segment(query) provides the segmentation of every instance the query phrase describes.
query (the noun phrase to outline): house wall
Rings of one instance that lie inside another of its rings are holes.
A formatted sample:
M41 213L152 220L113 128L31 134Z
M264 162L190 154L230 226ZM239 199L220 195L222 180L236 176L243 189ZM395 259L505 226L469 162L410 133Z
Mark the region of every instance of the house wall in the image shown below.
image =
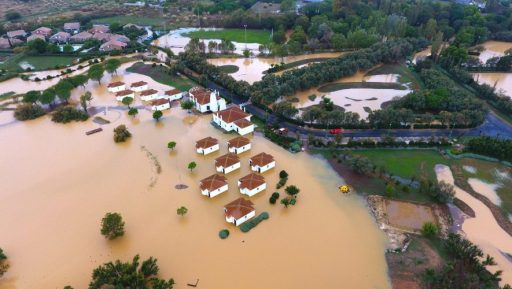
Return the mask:
M154 94L142 96L141 97L140 96L141 100L146 101L154 100L158 98L158 93L154 93Z
M183 93L181 92L182 93L175 94L171 96L169 95L164 95L160 98L163 98L171 100L177 100L182 98L183 97Z
M246 145L239 148L232 147L228 148L228 151L232 153L239 154L240 154L251 149L251 145L250 143Z
M152 106L152 110L154 111L158 110L162 111L160 110L166 110L171 108L169 103L166 103L164 104Z
M217 144L213 146L208 148L202 149L204 148L198 148L197 147L196 152L200 154L206 155L219 150L220 148L219 144Z
M226 220L228 223L232 223L238 226L250 219L254 217L256 213L254 209L253 211L246 215L240 218L235 220L233 217L230 217L226 216Z
M239 128L238 126L234 125L235 129L236 132L241 135L246 135L252 133L254 130L254 125L251 125L247 127L243 128Z
M131 90L136 92L140 92L148 89L148 85L142 85L144 86L136 87L132 87Z
M110 87L108 88L108 92L114 93L117 92L121 91L126 89L126 85L123 85L115 87Z
M253 189L254 190L250 190L246 188L240 188L240 193L244 194L251 197L260 192L266 189L266 182L258 187Z
M116 100L121 101L122 101L123 98L127 97L134 98L134 94L132 92L132 94L121 96L116 97Z
M251 170L253 171L262 173L266 171L275 167L275 161L272 162L262 167L256 166L251 165Z
M216 167L216 171L219 172L226 174L227 174L231 172L240 168L240 162L237 163L231 166L225 168L223 167Z
M212 198L228 190L228 184L225 185L215 190L211 191L205 190L201 190L202 195L209 196L211 198Z

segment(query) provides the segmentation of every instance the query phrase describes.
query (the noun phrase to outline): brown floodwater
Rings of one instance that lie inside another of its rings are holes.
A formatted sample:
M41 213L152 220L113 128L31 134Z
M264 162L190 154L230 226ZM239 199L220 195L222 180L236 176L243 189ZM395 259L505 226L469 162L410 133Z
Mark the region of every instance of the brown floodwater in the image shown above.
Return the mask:
M480 83L484 83L496 88L497 92L500 92L510 97L512 96L512 73L492 72L494 73L473 73L473 77L476 81Z
M386 208L386 212L389 221L391 225L396 227L401 228L408 230L421 230L424 223L428 222L437 223L436 218L430 207L428 206L405 202L393 200L386 200L385 203Z
M470 206L475 212L476 217L466 219L462 226L462 230L468 239L480 247L484 253L493 256L498 265L490 268L493 272L497 270L503 270L501 286L506 283L512 284L512 262L505 257L504 253L512 254L512 237L505 232L497 223L489 208L480 201L458 187L455 187L456 197ZM453 185L454 181L452 173L449 167L444 165L435 165L437 179Z
M502 56L504 55L506 50L512 48L512 43L508 42L496 41L487 41L480 45L478 45L483 47L485 49L480 53L479 58L484 64L489 59L493 57L497 57Z
M51 122L47 117L32 121L11 123L0 127L1 150L0 175L0 245L9 256L11 268L0 281L0 289L61 288L69 284L76 288L86 288L93 269L104 262L117 259L129 260L137 253L143 258L151 256L158 258L161 276L175 278L177 289L187 288L186 283L200 279L199 287L216 289L245 288L333 288L342 287L358 289L390 288L384 254L386 240L371 216L362 197L355 195L341 195L336 188L343 182L324 160L302 153L293 155L258 135L252 137L253 149L241 156L242 168L228 176L229 191L211 200L201 195L198 186L199 180L214 173L214 159L227 150L226 141L234 136L220 132L210 124L211 115L195 117L175 106L171 111L166 111L160 123L155 123L149 110L142 110L134 120L123 112L111 109L104 116L113 123L103 126L104 131L87 137L84 132L99 126L91 121L64 125ZM276 168L263 174L267 181L269 189L251 198L258 213L268 211L271 217L247 234L225 222L222 206L240 196L236 186L237 179L249 173L248 157L263 151L273 155L277 163ZM289 172L289 184L297 185L301 190L296 206L286 209L279 205L270 205L268 199L278 179L278 172L283 169ZM106 241L100 234L100 221L106 212L120 212L126 223L126 236L114 241ZM93 106L110 106L117 105L104 86L112 78L105 75L102 86L92 81L85 87L93 93ZM221 150L205 157L197 155L194 150L195 140L212 135L220 140ZM134 136L126 144L115 144L112 139L112 128L125 123ZM112 80L143 80L158 90L166 88L144 76L127 73L124 64ZM217 233L225 227L231 231L229 238L221 241ZM183 218L176 215L176 208L183 205L190 210ZM178 145L174 152L169 152L166 143L175 140ZM192 160L199 164L192 174L186 167ZM189 189L179 190L174 187L178 184L187 184ZM74 99L84 91L81 87L72 93ZM148 157L148 152L156 158Z

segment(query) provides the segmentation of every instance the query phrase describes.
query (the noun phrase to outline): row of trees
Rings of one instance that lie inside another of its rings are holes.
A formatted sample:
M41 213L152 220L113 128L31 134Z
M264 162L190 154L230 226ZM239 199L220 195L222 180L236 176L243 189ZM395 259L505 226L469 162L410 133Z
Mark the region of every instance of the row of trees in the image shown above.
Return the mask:
M512 140L501 139L485 136L481 137L471 138L468 142L465 149L468 152L484 155L507 161L512 162Z

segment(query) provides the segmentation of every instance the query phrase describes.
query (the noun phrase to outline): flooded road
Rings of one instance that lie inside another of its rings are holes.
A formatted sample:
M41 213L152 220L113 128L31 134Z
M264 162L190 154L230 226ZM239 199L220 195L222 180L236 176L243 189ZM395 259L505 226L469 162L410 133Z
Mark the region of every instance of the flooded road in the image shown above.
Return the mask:
M467 218L462 225L462 230L469 240L480 247L484 253L492 256L498 264L497 266L489 267L493 272L497 270L503 270L502 281L502 285L505 283L512 284L512 262L505 257L503 253L512 254L512 237L505 232L497 223L488 207L465 191L455 186L456 197L463 201L475 211L476 218ZM450 168L444 165L436 165L435 169L438 181L442 181L454 185L454 180Z
M0 289L61 288L68 284L76 288L86 288L93 269L102 263L117 259L130 260L137 252L144 258L151 256L158 258L161 277L175 277L177 289L187 288L186 283L200 279L201 288L238 289L283 288L298 289L345 287L357 289L390 288L384 256L386 238L377 227L361 197L354 195L341 195L336 188L343 182L323 159L310 156L304 153L293 155L257 135L252 138L252 150L241 155L242 169L228 175L229 191L213 199L201 196L198 186L199 180L214 173L214 159L227 151L226 141L235 136L222 133L210 125L211 115L194 117L176 106L165 113L160 123L155 123L149 110L141 110L136 118L128 117L124 111L109 111L105 117L113 122L103 126L104 131L87 137L84 132L99 126L91 121L64 125L51 122L48 117L26 122L16 122L1 127L0 173L0 224L1 246L9 257L11 268L0 281ZM248 157L264 151L274 156L278 167L263 174L270 188L251 198L258 213L268 211L271 217L249 233L243 233L224 221L223 205L240 196L236 186L237 179L249 173ZM144 80L157 90L168 88L142 75L126 73L126 64L120 68L118 77L104 76L101 86L92 81L85 87L93 93L92 106L117 105L113 96L107 93L105 86L111 79L127 81ZM270 205L268 199L278 180L278 172L283 169L289 173L289 184L297 185L301 189L296 206L285 209L281 204ZM114 241L106 241L100 233L100 221L106 212L120 212L126 223L126 236ZM196 155L193 148L196 140L212 135L220 140L221 151L205 157ZM112 139L112 129L119 124L126 124L134 136L125 144L115 144ZM231 231L229 238L221 241L217 233L225 227ZM186 206L190 212L184 217L176 216L176 208ZM177 141L176 151L170 153L166 146L169 141ZM161 166L161 174L155 168L155 161L146 156L148 150ZM187 169L187 164L194 160L198 166L192 173ZM73 92L73 100L85 91L80 88ZM190 188L183 190L175 189L176 184L186 184Z

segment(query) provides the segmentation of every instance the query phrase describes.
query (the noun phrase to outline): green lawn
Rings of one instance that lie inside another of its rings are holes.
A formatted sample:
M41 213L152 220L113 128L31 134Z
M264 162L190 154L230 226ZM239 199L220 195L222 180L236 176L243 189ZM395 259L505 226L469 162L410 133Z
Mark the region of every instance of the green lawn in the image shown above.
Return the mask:
M239 67L235 65L224 65L217 67L223 72L229 74L234 73L238 71L239 71Z
M324 85L318 88L318 91L323 92L331 92L346 89L360 88L379 89L387 89L406 90L407 88L402 85L398 83L376 82L349 82L345 83L333 83Z
M26 56L19 59L16 63L26 62L33 66L37 70L54 69L56 65L69 65L78 57L70 56Z
M224 39L233 41L238 42L245 43L244 29L224 29L215 31L207 30L203 30L195 31L184 34L184 36L190 37L194 37L202 39ZM255 30L247 29L247 43L254 43L267 44L271 43L270 31L260 30Z
M183 91L188 91L192 87L198 85L189 79L183 76L172 76L166 73L166 67L152 67L152 65L142 63L138 61L126 70L130 72L142 74L150 77L154 80L160 83L175 87Z
M130 23L145 26L151 26L158 27L163 26L163 24L167 22L167 19L160 17L152 17L130 16L125 16L121 15L119 16L115 16L103 18L94 19L92 23L99 23L106 24L119 23L122 25Z
M374 69L369 71L366 75L392 74L397 74L401 76L398 79L398 81L403 84L408 83L412 83L412 89L418 89L423 87L423 83L417 74L409 69L406 65L402 63L403 64L385 64L378 67Z

